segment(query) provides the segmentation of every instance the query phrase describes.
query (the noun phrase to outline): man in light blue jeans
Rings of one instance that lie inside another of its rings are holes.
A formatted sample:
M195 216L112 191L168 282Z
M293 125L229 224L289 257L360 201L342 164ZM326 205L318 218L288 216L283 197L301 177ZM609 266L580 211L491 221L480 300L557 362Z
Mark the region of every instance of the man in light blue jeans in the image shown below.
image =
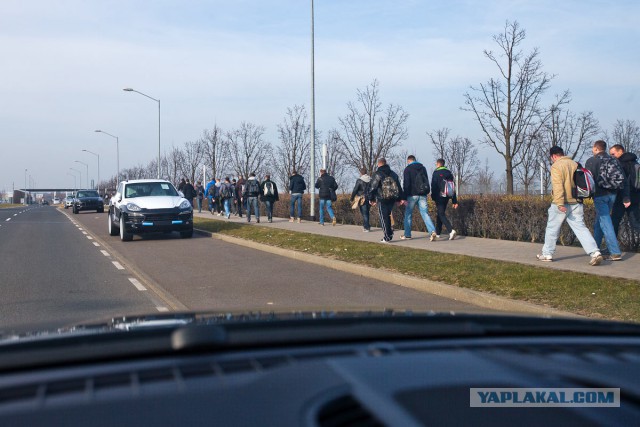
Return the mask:
M545 235L545 241L541 254L537 255L538 260L548 262L552 261L561 227L565 219L580 242L585 252L591 256L589 264L593 266L601 264L603 258L593 237L584 222L584 210L581 200L576 199L574 177L578 164L570 158L565 156L562 148L555 146L550 149L550 156L553 163L551 170L552 196L552 203L548 211L548 220Z
M419 212L425 224L428 234L430 235L435 232L435 227L432 220L428 214L428 207L427 196L406 196L406 205L404 217L404 239L411 238L412 223L414 207L418 205Z
M609 194L597 197L594 197L594 206L596 215L594 225L594 238L596 243L601 242L604 238L611 257L613 260L617 260L621 259L621 252L610 215L616 198L616 193L609 193Z

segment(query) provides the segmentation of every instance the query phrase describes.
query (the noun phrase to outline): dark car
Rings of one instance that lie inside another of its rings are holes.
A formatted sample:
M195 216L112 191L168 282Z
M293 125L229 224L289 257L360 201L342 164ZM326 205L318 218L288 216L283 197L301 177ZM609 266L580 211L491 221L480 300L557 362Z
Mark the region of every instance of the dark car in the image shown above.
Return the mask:
M95 210L99 213L104 213L104 204L102 199L96 190L79 190L76 194L74 198L73 209L73 213L76 214L81 211L90 210Z

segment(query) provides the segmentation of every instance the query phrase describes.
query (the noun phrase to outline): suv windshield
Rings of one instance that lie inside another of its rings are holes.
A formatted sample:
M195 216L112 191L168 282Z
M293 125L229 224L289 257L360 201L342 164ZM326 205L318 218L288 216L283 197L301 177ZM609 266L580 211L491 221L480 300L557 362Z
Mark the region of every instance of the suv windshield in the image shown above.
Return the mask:
M76 197L79 198L98 197L100 197L97 191L81 191L77 193Z
M143 183L134 183L125 185L125 198L147 197L162 196L178 196L176 189L170 183L160 182L147 182Z

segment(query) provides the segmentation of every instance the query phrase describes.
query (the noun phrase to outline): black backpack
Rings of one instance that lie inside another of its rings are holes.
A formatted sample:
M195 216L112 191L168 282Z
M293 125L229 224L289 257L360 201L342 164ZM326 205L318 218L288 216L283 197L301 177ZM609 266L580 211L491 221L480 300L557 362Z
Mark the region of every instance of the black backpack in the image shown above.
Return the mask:
M380 198L385 201L389 201L396 200L400 197L400 190L398 185L396 181L392 175L387 175L382 181L380 187Z
M598 173L599 172L597 179L597 184L602 188L608 190L620 190L624 188L625 179L625 175L619 161L615 158L608 156L602 156Z
M257 196L260 192L259 184L257 180L255 179L249 179L246 184L247 192L248 195L253 196Z
M266 181L264 184L264 188L263 195L268 197L274 195L273 184L271 181Z
M414 187L418 195L424 196L429 194L430 190L429 181L428 177L426 173L426 169L422 168L415 176L415 182Z

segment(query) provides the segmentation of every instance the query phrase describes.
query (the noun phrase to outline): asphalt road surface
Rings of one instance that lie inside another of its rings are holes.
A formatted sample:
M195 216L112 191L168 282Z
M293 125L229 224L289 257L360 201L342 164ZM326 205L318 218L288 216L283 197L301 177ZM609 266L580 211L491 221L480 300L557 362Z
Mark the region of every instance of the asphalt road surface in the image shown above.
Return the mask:
M177 233L137 236L129 243L107 234L107 213L83 212L77 214L52 206L13 209L0 209L0 267L3 297L0 303L0 331L22 331L54 328L92 320L107 319L118 315L194 310L220 311L251 310L267 311L317 309L337 310L394 308L419 310L488 312L489 310L433 295L239 246L196 233L192 239L181 239Z

